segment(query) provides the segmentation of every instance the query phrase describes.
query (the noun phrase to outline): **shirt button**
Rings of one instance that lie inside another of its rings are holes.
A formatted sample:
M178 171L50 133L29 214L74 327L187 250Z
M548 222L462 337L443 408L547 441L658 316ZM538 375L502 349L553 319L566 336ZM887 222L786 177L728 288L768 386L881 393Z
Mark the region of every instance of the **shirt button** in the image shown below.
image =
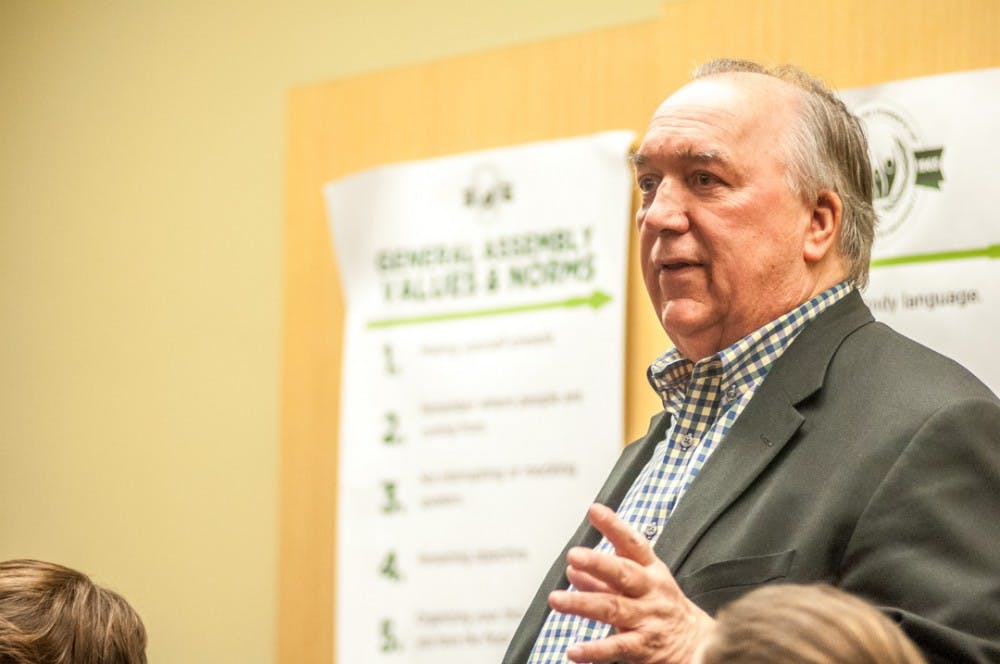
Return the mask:
M726 396L729 401L734 401L739 395L739 389L734 385L732 385L727 388L726 392Z
M651 523L644 526L643 531L644 536L649 540L652 540L656 535L658 531L658 528L656 524Z
M689 449L693 443L695 437L690 433L686 433L681 437L680 441L680 445L683 450Z

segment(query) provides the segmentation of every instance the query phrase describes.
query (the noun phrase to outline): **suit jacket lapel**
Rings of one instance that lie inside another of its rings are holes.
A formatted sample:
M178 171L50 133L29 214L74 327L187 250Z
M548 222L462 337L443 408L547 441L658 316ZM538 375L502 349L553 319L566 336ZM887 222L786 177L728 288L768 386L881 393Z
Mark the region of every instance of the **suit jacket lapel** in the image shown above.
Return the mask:
M804 420L794 406L821 387L827 366L840 343L854 330L873 319L856 290L825 312L804 330L777 362L723 443L711 456L667 523L656 544L656 553L675 571L699 538L728 506L748 487L793 435ZM569 586L565 574L565 552L572 546L595 546L601 535L584 520L549 571L516 632L503 660L503 664L524 664L548 614L547 595L552 590ZM596 499L616 510L668 427L670 418L663 412L652 418L647 435L626 448Z
M872 321L871 315L857 291L853 291L807 326L774 365L766 378L724 440L709 458L673 512L658 540L655 549L658 555L675 573L699 538L712 524L753 482L774 459L802 424L803 418L795 406L821 388L829 362L844 338L860 326Z
M565 572L565 557L568 549L577 546L595 547L599 542L602 536L585 518L560 555L549 570L516 631L503 659L503 664L517 664L526 662L539 632L549 612L547 597L552 590L566 588L569 584ZM670 420L665 410L652 418L646 436L625 447L622 454L595 500L616 510L639 473L651 457L656 445L663 437Z
M625 448L622 454L598 495L595 501L617 510L629 489L642 469L652 456L655 446L663 439L670 422L667 411L662 411L651 418L646 435ZM591 529L596 533L596 529Z
M711 455L674 510L657 541L655 551L672 571L678 568L698 539L736 498L749 486L778 453L800 426L803 419L787 400L787 395L772 390L764 393L762 389L750 402L723 442Z

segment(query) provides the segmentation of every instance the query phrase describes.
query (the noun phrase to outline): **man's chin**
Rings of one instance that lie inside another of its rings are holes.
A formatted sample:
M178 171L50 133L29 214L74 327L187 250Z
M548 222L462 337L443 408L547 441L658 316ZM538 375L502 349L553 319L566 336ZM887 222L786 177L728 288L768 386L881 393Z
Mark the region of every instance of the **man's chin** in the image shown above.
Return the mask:
M714 353L718 350L715 346L720 337L717 319L713 317L713 310L703 302L690 299L680 299L668 302L661 310L660 323L670 339L686 358L697 360Z
M691 300L676 300L668 303L661 311L661 323L666 332L673 339L675 334L679 336L689 336L710 327L709 311L702 303Z

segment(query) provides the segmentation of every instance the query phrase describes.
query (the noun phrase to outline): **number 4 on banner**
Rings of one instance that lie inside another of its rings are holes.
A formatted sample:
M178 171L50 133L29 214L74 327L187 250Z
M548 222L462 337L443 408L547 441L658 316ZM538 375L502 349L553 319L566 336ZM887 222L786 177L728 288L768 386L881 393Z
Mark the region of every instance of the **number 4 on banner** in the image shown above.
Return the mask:
M402 578L398 570L396 553L393 551L389 551L383 560L380 567L380 575L390 580L398 581Z

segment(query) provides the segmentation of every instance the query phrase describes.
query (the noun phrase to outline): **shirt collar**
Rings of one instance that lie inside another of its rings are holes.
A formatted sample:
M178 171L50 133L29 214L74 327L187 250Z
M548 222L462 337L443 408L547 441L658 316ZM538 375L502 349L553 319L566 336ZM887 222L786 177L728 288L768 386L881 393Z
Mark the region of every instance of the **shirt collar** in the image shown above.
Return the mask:
M705 371L717 371L720 365L722 374L721 391L730 402L764 379L771 366L804 327L830 306L844 297L853 289L846 281L829 288L803 304L749 334L728 347L695 363L682 356L675 346L658 357L647 369L647 378L652 388L660 397L665 407L683 397L693 374Z

